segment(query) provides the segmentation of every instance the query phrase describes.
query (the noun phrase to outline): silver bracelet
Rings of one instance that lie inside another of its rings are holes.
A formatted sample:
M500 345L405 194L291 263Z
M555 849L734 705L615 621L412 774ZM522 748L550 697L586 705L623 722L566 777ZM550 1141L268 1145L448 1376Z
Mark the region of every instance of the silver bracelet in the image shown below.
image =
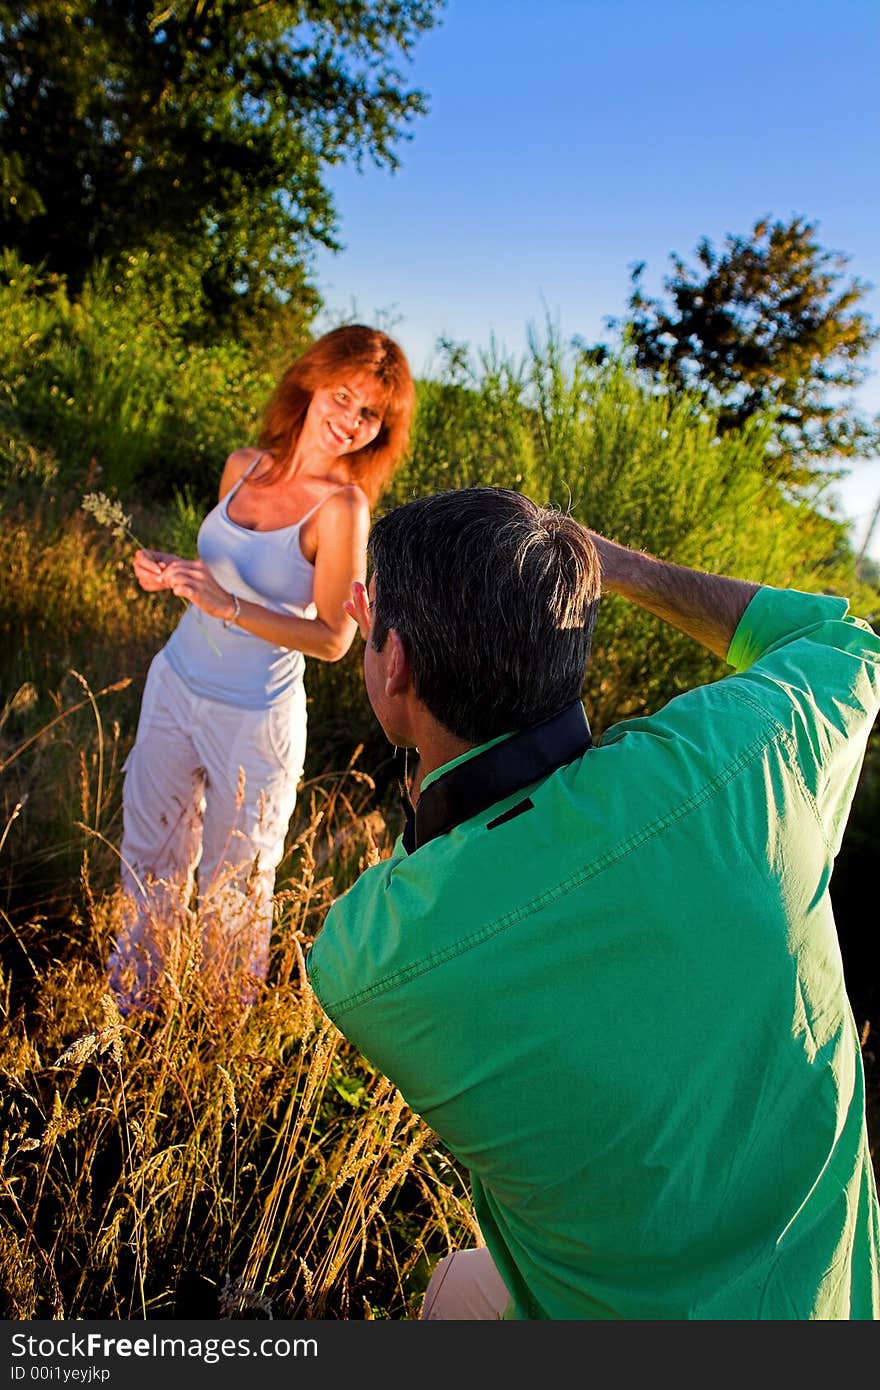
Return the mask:
M237 622L240 616L241 609L240 600L236 594L232 594L233 606L233 613L230 618L222 620L224 628L229 628Z

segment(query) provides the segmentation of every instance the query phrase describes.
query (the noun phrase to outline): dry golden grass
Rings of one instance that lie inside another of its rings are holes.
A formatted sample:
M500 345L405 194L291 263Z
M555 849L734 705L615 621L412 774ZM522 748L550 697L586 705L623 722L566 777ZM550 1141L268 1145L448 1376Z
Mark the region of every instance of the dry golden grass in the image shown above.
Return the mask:
M5 897L0 977L0 1314L7 1319L200 1317L405 1318L415 1316L434 1259L477 1236L462 1174L390 1084L350 1047L323 1014L306 980L305 953L333 897L391 846L371 779L350 765L304 784L279 875L270 973L249 1007L236 988L221 990L202 960L202 924L193 905L178 906L153 1016L121 1018L106 987L104 964L120 922L117 858L120 739L110 714L117 691L93 692L81 677L48 721L0 746L0 770L17 797L0 828L0 879ZM33 911L34 883L53 874L46 824L62 827L67 863L76 854L76 874L47 888L39 911ZM12 812L19 801L43 807L39 819Z
M269 981L249 1008L233 992L220 999L199 967L199 921L191 912L180 951L163 977L154 1017L122 1019L104 985L101 963L118 916L118 894L93 898L79 952L40 967L23 991L9 972L0 983L0 1073L3 1095L3 1135L0 1150L0 1284L5 1318L296 1317L414 1317L430 1261L476 1234L461 1176L391 1085L350 1048L318 1007L305 976L304 951L328 900L329 880L316 877L315 840L324 820L316 814L298 838L299 876L284 887ZM360 843L363 854L375 853L369 826Z

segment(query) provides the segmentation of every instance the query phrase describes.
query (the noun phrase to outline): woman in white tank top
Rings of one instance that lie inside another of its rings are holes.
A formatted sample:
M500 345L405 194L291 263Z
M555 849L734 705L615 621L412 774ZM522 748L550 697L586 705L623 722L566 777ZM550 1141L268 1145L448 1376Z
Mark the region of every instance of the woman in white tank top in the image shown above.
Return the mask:
M251 1001L268 968L275 870L281 858L305 754L306 708L303 674L307 658L336 661L349 650L357 625L343 608L355 580L364 580L371 509L407 450L415 393L407 359L398 344L381 331L349 324L319 338L282 376L267 406L257 448L239 448L228 457L220 481L219 502L200 527L197 560L140 549L133 560L136 577L146 592L170 590L189 603L179 626L151 664L144 690L136 740L125 766L122 845L123 923L108 965L109 980L122 1012L154 1009L159 976L183 964L175 959L197 876L202 968L211 971L211 988L225 993L234 979L242 997Z

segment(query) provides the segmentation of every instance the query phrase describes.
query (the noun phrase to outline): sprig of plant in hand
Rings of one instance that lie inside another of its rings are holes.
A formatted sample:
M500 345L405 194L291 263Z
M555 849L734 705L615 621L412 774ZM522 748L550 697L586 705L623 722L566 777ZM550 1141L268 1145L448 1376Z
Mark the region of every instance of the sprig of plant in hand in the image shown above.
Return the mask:
M112 535L116 538L130 541L138 549L147 549L131 528L131 516L124 513L121 503L117 500L110 499L103 491L84 494L81 505L82 510L93 517L97 523L110 529ZM222 655L221 651L201 621L201 617L196 609L197 620L201 629L217 655ZM190 606L186 599L180 598L186 609Z
M146 549L130 527L132 517L124 513L120 502L112 500L102 492L93 492L83 496L81 507L87 513L91 514L98 523L109 528L115 538L128 539L139 549Z

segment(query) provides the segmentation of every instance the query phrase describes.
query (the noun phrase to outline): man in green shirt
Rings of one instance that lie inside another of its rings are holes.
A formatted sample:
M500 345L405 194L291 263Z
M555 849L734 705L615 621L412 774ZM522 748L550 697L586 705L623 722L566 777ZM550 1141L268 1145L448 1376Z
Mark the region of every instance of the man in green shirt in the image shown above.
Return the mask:
M453 1275L447 1259L429 1285L424 1316L577 1319L870 1319L880 1317L880 1213L867 1136L860 1045L845 986L828 886L880 695L880 638L837 597L786 591L687 570L618 545L506 489L476 488L419 499L389 513L372 528L370 596L358 584L348 608L365 638L364 679L375 714L393 744L419 749L422 778L416 807L390 857L371 868L332 907L308 957L311 982L324 1009L348 1038L389 1077L471 1174L474 1208L487 1247ZM655 714L615 725L592 747L580 693L601 588L623 595L725 658L734 673L675 698Z

